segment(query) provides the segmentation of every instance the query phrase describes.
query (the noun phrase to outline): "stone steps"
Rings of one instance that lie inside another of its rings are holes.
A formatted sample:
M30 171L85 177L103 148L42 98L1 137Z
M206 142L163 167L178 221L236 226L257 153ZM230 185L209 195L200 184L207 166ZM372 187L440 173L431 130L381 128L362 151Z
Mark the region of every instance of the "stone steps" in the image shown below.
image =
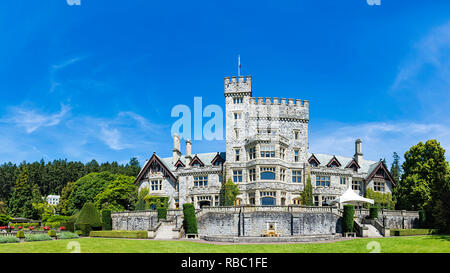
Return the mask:
M159 240L170 240L176 238L177 238L177 233L172 230L175 228L175 224L172 222L168 222L164 221L160 223L162 224L161 225L158 230L154 239Z
M380 233L374 226L369 224L365 224L366 227L368 227L368 237L383 237Z

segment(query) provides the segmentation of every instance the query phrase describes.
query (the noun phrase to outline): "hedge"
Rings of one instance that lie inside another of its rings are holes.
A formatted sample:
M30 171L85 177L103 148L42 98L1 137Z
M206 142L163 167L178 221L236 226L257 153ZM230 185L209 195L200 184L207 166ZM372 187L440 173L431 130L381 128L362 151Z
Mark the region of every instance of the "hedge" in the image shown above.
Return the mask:
M62 233L58 233L57 236L58 239L75 239L80 237L76 234L71 232L60 232Z
M438 231L435 229L391 229L390 232L391 236L404 236L421 235L425 235L438 234Z
M102 210L102 226L103 230L112 230L112 225L111 210L109 209L106 209Z
M343 219L342 224L342 228L343 232L353 232L354 224L354 206L352 205L344 205Z
M371 208L370 206L369 213L369 218L372 219L378 219L378 214L379 208L376 206L372 206Z
M88 236L90 231L95 230L101 228L101 221L100 216L93 203L89 202L85 203L81 211L80 212L75 225L76 229L82 230L83 231L83 235Z
M157 208L157 211L158 219L164 219L165 221L167 214L167 209L163 207L159 207L161 208Z
M96 237L115 238L122 238L143 239L148 239L148 231L135 231L115 230L112 230L108 231L91 231L89 234L90 237Z
M184 225L185 233L188 234L196 234L198 233L197 222L194 205L190 203L185 203L184 205L183 203Z
M421 228L427 227L426 226L426 215L425 210L420 210L419 213L419 224Z

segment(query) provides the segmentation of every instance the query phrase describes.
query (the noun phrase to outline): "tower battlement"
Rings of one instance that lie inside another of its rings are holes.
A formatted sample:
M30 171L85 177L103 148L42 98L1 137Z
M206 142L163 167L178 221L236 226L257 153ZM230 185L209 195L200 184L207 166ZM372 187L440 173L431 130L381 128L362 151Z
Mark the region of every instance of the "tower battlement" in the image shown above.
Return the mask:
M225 77L224 80L224 86L225 96L234 94L247 95L251 96L252 90L252 85L251 76L241 76L237 77L235 76L230 77Z
M300 107L309 108L309 101L307 100L294 99L290 98L289 99L285 98L271 97L267 97L266 96L265 101L263 97L254 98L256 97L250 97L250 101L249 99L250 104L257 105L284 105Z

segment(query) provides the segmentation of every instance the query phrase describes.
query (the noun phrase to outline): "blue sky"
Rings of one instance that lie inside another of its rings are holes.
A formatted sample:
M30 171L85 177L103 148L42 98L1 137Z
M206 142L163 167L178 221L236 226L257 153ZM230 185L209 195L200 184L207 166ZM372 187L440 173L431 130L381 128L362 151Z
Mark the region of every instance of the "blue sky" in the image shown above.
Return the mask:
M390 163L393 151L402 155L410 146L435 137L447 151L450 146L450 1L421 1L381 0L381 6L369 6L365 0L341 1L122 1L81 0L81 6L70 6L63 0L39 1L6 1L0 2L0 95L0 162L10 161L15 162L64 158L86 162L90 160L126 162L135 155L142 163L155 152L162 156L170 156L172 147L170 128L175 119L170 116L171 108L180 103L193 107L194 96L203 96L203 105L214 104L224 106L223 77L237 75L237 54L241 56L242 74L253 76L253 96L258 97L283 97L310 100L310 152L353 156L355 138L362 138L364 158L373 159L386 158ZM193 153L224 151L224 141L193 141Z

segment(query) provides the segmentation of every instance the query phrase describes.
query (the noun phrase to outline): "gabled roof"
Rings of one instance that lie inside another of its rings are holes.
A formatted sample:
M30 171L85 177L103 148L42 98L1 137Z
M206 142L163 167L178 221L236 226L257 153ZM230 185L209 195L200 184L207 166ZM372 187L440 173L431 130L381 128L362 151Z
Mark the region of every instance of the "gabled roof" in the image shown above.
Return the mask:
M216 156L215 156L211 162L212 166L213 164L214 166L215 162L220 161L218 162L224 163L225 161L224 157L223 159L222 157L219 152L218 152Z
M345 168L353 168L353 166L356 166L357 170L358 169L362 168L360 166L354 158L353 157L352 161L349 162Z
M150 168L152 166L159 166L162 172L165 177L169 177L174 181L178 180L176 178L169 169L163 161L154 153L150 159L148 160L136 179L135 182L136 184L140 181Z
M366 181L370 181L376 174L377 172L381 170L384 174L389 179L393 186L394 184L395 186L395 182L392 176L385 165L382 161L379 161L377 165L373 168L369 175L367 176Z
M199 163L201 167L205 166L205 165L196 154L189 164L191 166L192 166L196 163Z
M309 162L311 165L311 161L314 161L318 164L316 165L320 165L320 161L318 160L314 154L312 154L308 160L308 164Z
M179 158L178 160L174 165L174 167L178 168L179 167L185 167L185 165Z
M361 159L359 163L360 169L358 169L358 173L364 174L365 173L369 174L378 163L377 161L373 161L364 159ZM347 166L355 159L352 157L346 157L335 155L336 159L343 165L337 168L340 169L344 170L346 165ZM333 157L333 155L326 154L322 154L314 153L315 154L308 153L309 156L312 157L312 155L320 162L329 162ZM322 166L325 167L325 165Z
M337 160L336 156L332 156L334 157L328 162L327 167L331 167L331 166L333 163L337 165L337 167L341 167L341 163Z

